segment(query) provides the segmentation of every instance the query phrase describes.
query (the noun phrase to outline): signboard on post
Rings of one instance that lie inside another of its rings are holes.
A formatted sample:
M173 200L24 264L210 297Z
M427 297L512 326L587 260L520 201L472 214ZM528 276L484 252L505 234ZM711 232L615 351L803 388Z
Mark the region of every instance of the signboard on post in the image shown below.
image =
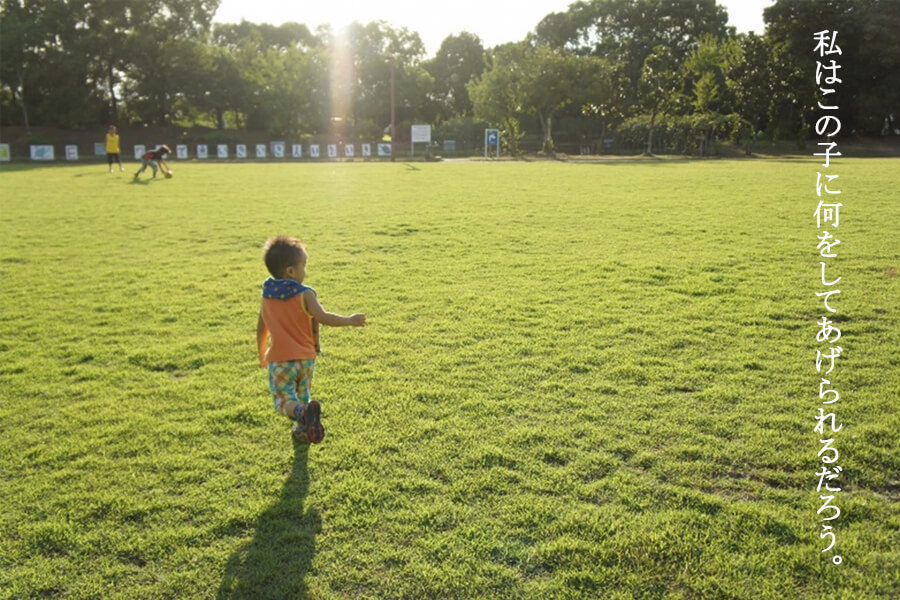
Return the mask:
M370 157L371 155L371 144L369 143L363 143L361 147L363 157Z
M105 144L102 142L94 142L94 154L97 156L106 156Z
M134 155L135 159L141 159L146 152L146 146L141 144L134 146Z
M65 145L66 160L73 161L77 161L79 158L77 145Z
M275 158L284 158L285 154L285 142L275 141L277 142L271 142L271 146L272 156Z
M197 146L197 153L196 155L198 159L207 159L209 154L208 153L208 146L205 144L201 144Z
M222 159L228 159L228 148L227 144L217 144L217 158Z
M312 144L310 147L310 156L313 158L319 158L320 156L320 146L317 144Z
M247 148L246 144L236 144L236 157L240 159L247 159Z
M181 145L176 145L176 158L180 160L184 160L188 159L188 146L184 144L179 144Z
M2 143L4 144L0 144L0 162L11 162L11 156L10 145L6 143Z
M411 154L414 156L415 143L422 143L431 144L431 126L427 124L422 125L411 125Z
M412 143L416 143L420 142L427 143L431 143L431 126L427 124L423 125L411 125L411 139Z
M377 148L377 152L379 157L390 157L392 154L392 143L378 143Z
M484 157L487 158L490 153L492 147L496 147L496 152L495 157L500 158L500 133L499 129L485 129Z
M295 158L302 158L302 145L300 144L292 144L292 157Z
M266 158L266 145L264 144L256 144L256 158Z

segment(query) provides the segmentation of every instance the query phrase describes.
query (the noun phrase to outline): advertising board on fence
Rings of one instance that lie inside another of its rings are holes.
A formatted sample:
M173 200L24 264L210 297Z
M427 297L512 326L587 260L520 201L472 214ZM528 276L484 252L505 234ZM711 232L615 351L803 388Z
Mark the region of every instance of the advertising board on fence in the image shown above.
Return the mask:
M51 161L54 160L54 147L51 145L30 145L30 154L31 160Z
M255 158L262 159L269 157L280 159L290 158L297 159L305 158L320 159L323 155L323 145L325 151L324 155L332 159L364 157L391 158L393 145L389 142L369 143L347 143L309 144L305 153L301 143L279 142L258 143L252 146L255 150ZM215 157L220 160L227 160L231 158L246 159L250 157L247 144L237 143L233 154L229 152L228 144L216 144L214 150L207 144L199 144L195 146L196 158L203 160L210 158L211 152L215 151ZM37 161L55 161L55 147L51 145L36 145L30 145L30 159ZM431 141L431 125L415 125L413 139L417 143ZM80 160L80 155L76 145L63 145L65 159L71 161ZM185 160L189 158L189 145L179 144L175 146L174 158ZM7 162L11 161L11 152L9 144L0 144L0 161ZM146 144L137 144L133 146L134 158L139 161L148 151ZM92 145L95 156L106 155L104 143L97 142ZM445 142L445 150L453 150L455 142Z

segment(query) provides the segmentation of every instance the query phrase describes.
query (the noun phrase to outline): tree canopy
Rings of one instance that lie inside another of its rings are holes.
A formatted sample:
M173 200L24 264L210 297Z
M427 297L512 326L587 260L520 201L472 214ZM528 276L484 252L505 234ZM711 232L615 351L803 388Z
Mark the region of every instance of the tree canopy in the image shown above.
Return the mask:
M618 137L653 151L658 142L683 149L721 136L748 142L762 134L785 139L803 139L817 110L813 33L823 29L838 30L842 82L837 95L843 134L882 132L885 119L897 111L900 98L900 3L893 0L777 0L765 12L765 34L738 34L728 25L727 11L714 0L577 0L564 12L547 14L525 39L489 49L472 33L449 34L433 57L427 57L418 33L383 22L355 23L342 32L323 27L313 31L303 24L212 23L219 0L91 0L0 0L0 125L94 127L104 123L203 125L221 130L253 129L284 137L335 135L347 138L380 137L392 120L390 84L394 82L397 124L420 121L446 127L475 120L503 128L506 143L513 147L527 131L549 152L560 130L570 139Z

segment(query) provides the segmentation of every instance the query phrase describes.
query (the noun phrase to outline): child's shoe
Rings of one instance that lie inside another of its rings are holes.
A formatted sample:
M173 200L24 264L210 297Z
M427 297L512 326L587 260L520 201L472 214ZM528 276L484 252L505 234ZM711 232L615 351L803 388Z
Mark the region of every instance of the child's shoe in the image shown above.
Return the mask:
M325 428L321 425L320 414L321 412L320 405L316 400L311 400L304 411L302 423L305 427L305 431L310 442L316 444L321 443L325 435Z

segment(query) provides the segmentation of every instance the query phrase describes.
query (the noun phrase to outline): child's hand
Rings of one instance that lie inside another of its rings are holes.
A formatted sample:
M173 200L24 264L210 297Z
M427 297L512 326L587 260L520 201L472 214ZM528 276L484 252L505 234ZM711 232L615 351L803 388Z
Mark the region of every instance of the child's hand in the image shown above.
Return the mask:
M359 313L351 315L350 319L352 324L355 326L362 327L366 325L366 318L365 314Z

